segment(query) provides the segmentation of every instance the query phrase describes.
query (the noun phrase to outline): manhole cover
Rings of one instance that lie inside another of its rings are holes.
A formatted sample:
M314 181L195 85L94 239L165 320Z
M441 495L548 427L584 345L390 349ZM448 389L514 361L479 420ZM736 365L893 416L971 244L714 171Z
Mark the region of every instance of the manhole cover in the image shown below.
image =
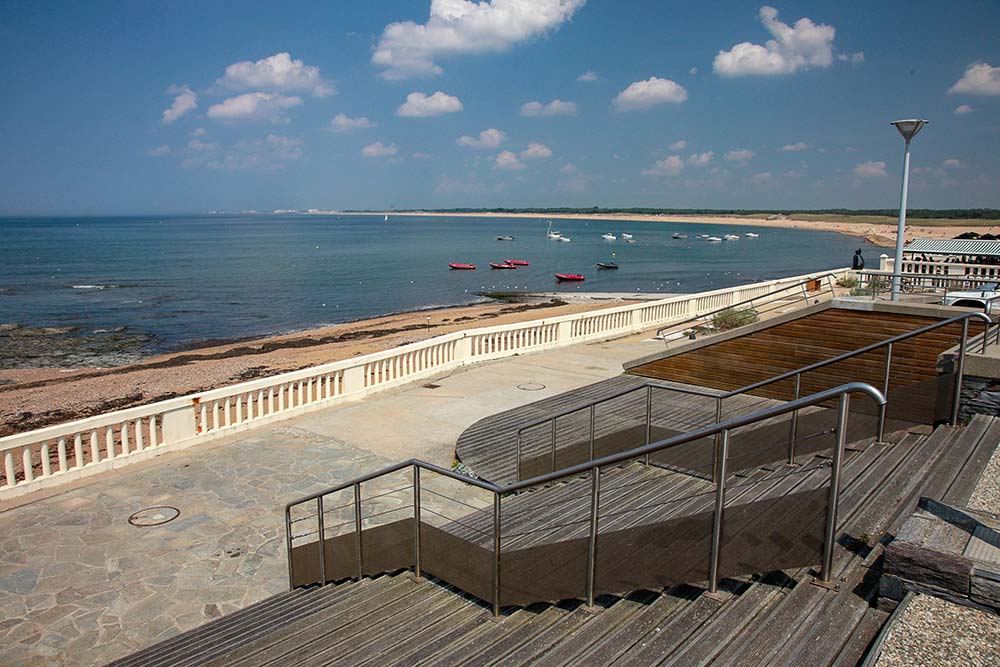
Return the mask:
M160 525L171 521L178 517L180 513L177 508L166 506L154 506L156 507L145 508L134 513L128 519L129 523L135 526L144 527Z
M525 383L517 385L517 388L524 391L538 391L542 390L546 388L544 384L538 383Z

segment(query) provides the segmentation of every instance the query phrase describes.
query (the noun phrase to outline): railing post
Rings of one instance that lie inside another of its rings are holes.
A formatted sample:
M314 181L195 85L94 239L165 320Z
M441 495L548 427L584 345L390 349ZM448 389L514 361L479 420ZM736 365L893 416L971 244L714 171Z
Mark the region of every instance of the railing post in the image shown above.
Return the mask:
M493 551L492 594L492 609L494 617L500 616L500 574L501 528L500 513L501 498L499 493L494 493L493 539Z
M886 349L885 366L883 372L882 394L888 399L891 374L891 366L893 347L893 343L888 343ZM877 442L884 442L884 435L887 410L887 404L883 404L879 406L879 411L877 437Z
M714 437L714 446L716 454L713 464L713 473L714 481L718 484L719 478L719 463L717 454L721 443L721 434L717 433ZM715 424L721 423L722 419L722 400L721 396L716 396Z
M958 425L960 407L966 349L967 345L968 325L969 320L967 318L962 320L962 331L960 347L956 364L956 372L954 394L951 419L951 425L954 426Z
M645 445L649 445L651 441L652 402L652 386L647 384L646 391L646 408L645 431ZM650 457L648 453L644 456L644 463L648 466Z
M798 409L792 411L790 431L790 438L788 454L788 465L794 465L795 450L798 428ZM794 377L794 393L793 400L799 399L801 390L801 374L797 373Z
M729 429L722 431L718 446L716 450L716 466L719 474L716 483L716 491L711 548L709 579L709 593L717 595L718 587L718 574L721 545L721 539L726 489L726 474L729 439Z
M595 572L596 552L596 545L598 529L598 519L601 470L599 466L591 469L591 500L590 531L588 547L587 580L586 594L588 607L594 607Z
M354 483L355 532L356 536L357 575L359 582L363 577L363 562L362 539L362 525L361 502L361 482Z
M286 552L288 567L288 578L289 590L294 590L294 585L293 563L292 548L292 527L290 513L290 507L286 506L285 511Z
M849 405L849 393L842 393L839 400L836 433L836 441L832 462L825 531L820 579L824 583L830 583L832 574L832 560L838 514L841 469L844 449L846 444L847 428L846 428Z
M324 509L323 498L321 495L316 498L317 504L318 530L318 538L320 565L320 584L325 586L327 582L326 573L325 533Z
M519 429L516 435L516 479L519 483L521 480L521 453L522 435L522 431Z
M981 349L981 354L985 354L987 350L987 341L990 328L990 324L987 324L984 329L983 336L983 341Z
M595 453L595 404L591 403L589 413L590 423L589 450L589 460L593 460ZM520 481L519 477L518 481Z
M557 426L557 417L553 417L551 424L551 468L553 473L556 469L556 448Z
M421 544L420 540L421 512L421 491L420 470L419 466L413 465L414 511L414 571L416 580L420 580L422 576L421 561Z

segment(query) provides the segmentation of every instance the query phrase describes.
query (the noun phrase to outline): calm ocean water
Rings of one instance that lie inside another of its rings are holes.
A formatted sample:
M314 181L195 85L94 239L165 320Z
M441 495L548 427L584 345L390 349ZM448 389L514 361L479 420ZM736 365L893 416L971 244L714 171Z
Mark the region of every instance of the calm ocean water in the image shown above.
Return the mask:
M552 227L573 238L572 244L547 241L545 220L435 217L350 216L255 215L249 216L0 219L0 322L31 326L79 326L83 330L123 327L153 335L149 352L172 350L203 340L251 337L303 329L406 310L475 302L480 291L692 292L847 265L855 248L863 247L869 264L875 263L880 250L835 233L764 228L615 221L557 220ZM532 265L512 271L491 271L487 263L507 258L527 259ZM694 238L701 232L720 236L728 232L739 234L741 240L716 244ZM583 273L585 284L556 284L554 272ZM603 232L634 234L636 244L602 241ZM593 264L613 256L621 270L598 272ZM476 263L478 271L448 271L449 261ZM671 240L674 230L689 234L688 240ZM496 235L514 235L515 242L497 242ZM757 239L743 237L748 230L761 234Z

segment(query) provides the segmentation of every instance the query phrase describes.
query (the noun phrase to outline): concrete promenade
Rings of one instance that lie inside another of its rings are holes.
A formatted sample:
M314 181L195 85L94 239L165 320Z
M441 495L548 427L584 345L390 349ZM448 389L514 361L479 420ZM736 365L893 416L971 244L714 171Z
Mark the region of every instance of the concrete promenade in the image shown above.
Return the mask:
M280 422L220 442L165 455L149 462L89 478L74 485L21 498L0 513L0 665L99 665L286 589L283 506L290 500L403 459L416 457L446 466L452 463L455 442L461 432L482 417L620 374L622 362L663 350L663 343L645 340L648 334L604 343L590 343L468 367L352 403ZM135 527L127 521L132 512L151 506L169 506L181 511L177 520L155 527Z

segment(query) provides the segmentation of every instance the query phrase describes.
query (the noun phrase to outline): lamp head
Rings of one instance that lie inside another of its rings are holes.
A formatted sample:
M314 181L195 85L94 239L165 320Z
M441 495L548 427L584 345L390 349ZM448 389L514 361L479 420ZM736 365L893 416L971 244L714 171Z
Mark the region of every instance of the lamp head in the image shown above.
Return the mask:
M891 125L895 126L907 144L908 144L915 135L921 130L923 126L930 122L926 120L912 119L892 121Z

